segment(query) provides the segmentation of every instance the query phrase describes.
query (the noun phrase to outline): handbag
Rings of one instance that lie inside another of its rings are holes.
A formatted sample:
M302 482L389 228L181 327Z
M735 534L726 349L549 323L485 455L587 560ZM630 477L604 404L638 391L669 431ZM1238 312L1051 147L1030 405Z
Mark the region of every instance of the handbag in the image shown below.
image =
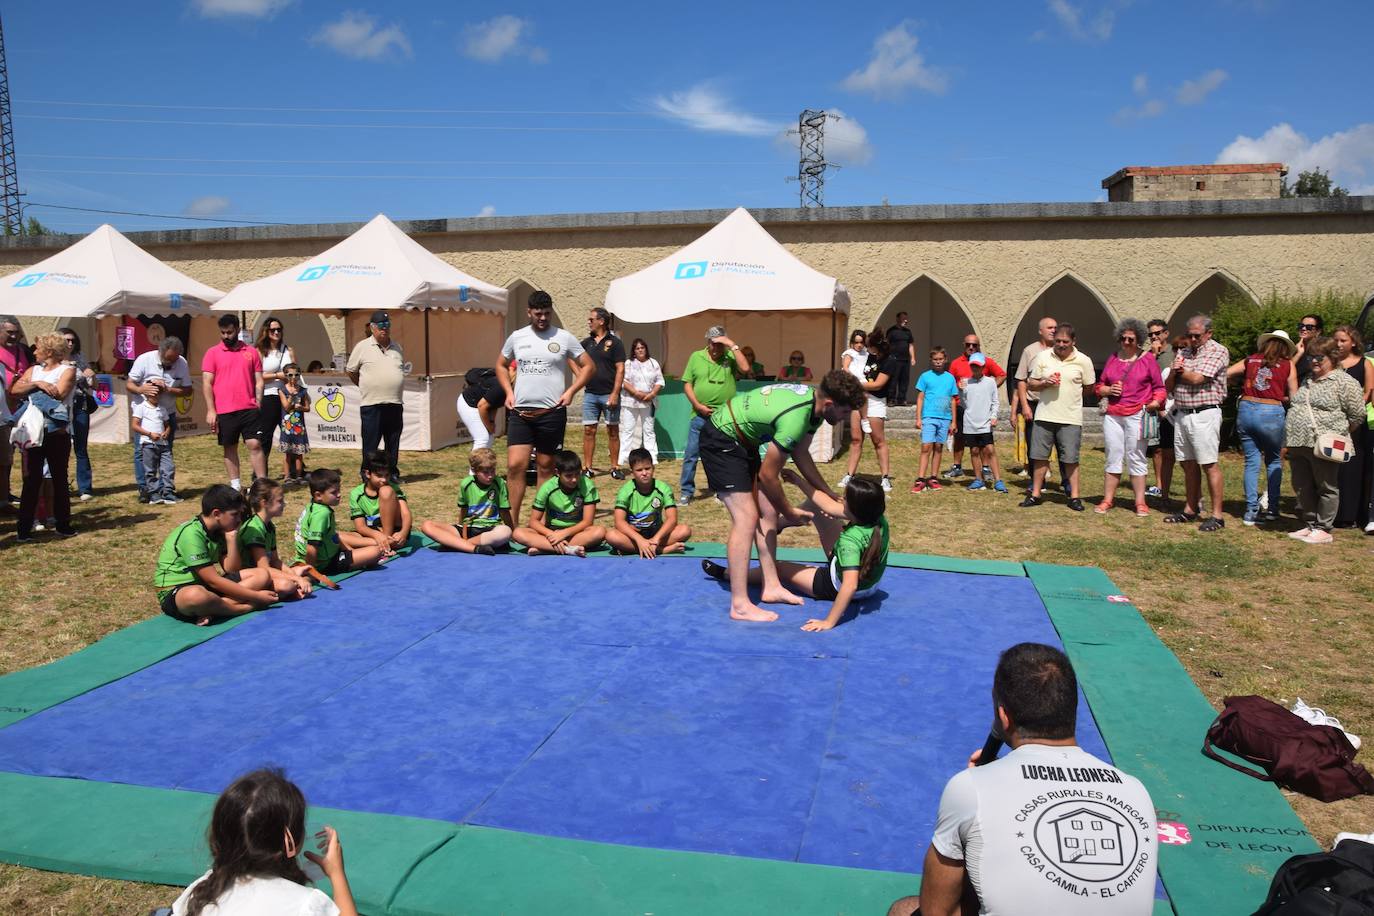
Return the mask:
M1242 773L1328 802L1364 794L1374 794L1374 779L1366 769L1352 760L1357 752L1343 731L1330 725L1313 725L1281 706L1259 696L1225 697L1223 710L1207 731L1202 750L1204 755ZM1223 758L1214 747L1236 755L1260 767L1262 773Z
M1352 438L1345 434L1322 432L1318 430L1314 412L1312 411L1309 388L1309 396L1305 404L1317 439L1312 450L1316 457L1322 460L1339 464L1349 463L1355 455L1355 446Z
M31 402L26 402L25 408L18 417L10 434L10 440L13 445L19 448L28 448L41 446L44 440L45 428L45 417L41 410Z

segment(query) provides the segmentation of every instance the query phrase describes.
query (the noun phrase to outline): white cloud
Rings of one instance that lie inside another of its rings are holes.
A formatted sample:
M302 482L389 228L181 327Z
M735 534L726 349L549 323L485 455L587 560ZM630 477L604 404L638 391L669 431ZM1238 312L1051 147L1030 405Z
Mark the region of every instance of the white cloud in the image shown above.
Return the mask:
M864 166L873 160L874 150L866 130L858 121L837 108L831 107L824 110L833 117L827 120L824 131L824 152L827 162L842 166ZM774 147L794 160L800 156L799 139L795 126L779 130L774 136Z
M483 206L477 215L479 217L490 217L496 215L497 211L495 206L491 204L488 204Z
M292 4L293 0L192 0L192 8L204 18L232 18L255 19L271 18L283 9Z
M360 11L346 11L338 21L323 26L311 39L312 43L323 44L343 55L359 59L375 60L388 56L393 50L405 57L411 56L412 51L410 43L402 28L397 24L392 24L380 29L376 18Z
M1126 106L1117 111L1113 118L1119 123L1124 123L1136 120L1152 118L1159 116L1167 109L1167 104L1159 99L1148 99L1138 106Z
M1227 71L1217 68L1208 71L1196 79L1183 82L1176 91L1175 98L1180 105L1198 105L1229 78Z
M189 202L182 213L187 216L206 217L216 216L229 210L231 203L227 197L213 195L209 195L196 198Z
M686 90L656 97L652 103L659 115L673 119L699 130L748 136L768 136L784 129L783 125L734 109L729 99L707 84L700 84Z
M548 60L547 50L529 43L534 24L529 20L507 14L465 27L461 51L470 58L484 62L495 63L509 56L522 56L535 63L542 63Z
M1135 95L1142 97L1148 95L1148 75L1145 73L1140 73L1135 76L1132 81L1132 89Z
M842 81L841 86L848 91L870 93L876 97L895 96L913 88L939 94L947 90L948 78L940 71L927 65L923 57L916 50L919 39L910 29L912 23L905 21L880 34L874 42L872 56L864 68L853 72Z
M1320 168L1330 173L1337 182L1351 188L1354 193L1366 192L1374 187L1369 180L1374 177L1374 123L1362 123L1347 130L1333 133L1312 141L1285 122L1274 126L1259 137L1239 136L1218 154L1216 161L1223 164L1274 162L1287 164L1294 179L1300 171Z
M1048 0L1048 7L1064 29L1071 37L1083 41L1107 41L1113 33L1117 9L1114 5L1106 5L1094 15L1086 15L1081 7L1075 6L1066 0Z

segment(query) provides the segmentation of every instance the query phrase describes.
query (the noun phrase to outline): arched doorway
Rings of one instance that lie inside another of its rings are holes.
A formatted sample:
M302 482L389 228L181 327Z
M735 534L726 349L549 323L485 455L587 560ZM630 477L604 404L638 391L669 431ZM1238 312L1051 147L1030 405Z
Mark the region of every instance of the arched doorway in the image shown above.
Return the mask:
M886 330L896 324L898 314L903 312L907 314L917 356L912 382L927 365L929 348L936 345L944 347L951 360L962 353L961 343L964 336L975 330L971 318L959 300L945 284L929 275L923 273L908 281L894 294L876 322L876 326ZM851 320L850 331L858 329L856 324Z
M1260 304L1258 298L1232 275L1221 269L1214 269L1196 282L1175 304L1174 308L1167 317L1171 330L1178 326L1194 315L1212 315L1220 299L1228 295L1245 297L1256 305Z
M326 368L331 366L335 350L322 316L314 311L302 310L280 314L265 312L259 314L253 324L252 332L255 341L268 317L277 317L283 325L285 344L289 346L302 369L307 369L313 361L318 361Z
M1115 347L1114 334L1116 320L1104 299L1090 286L1071 271L1066 270L1044 286L1025 311L1014 335L1006 366L1009 373L1013 373L1024 348L1037 339L1040 320L1047 316L1074 326L1077 337L1077 348L1088 356L1100 370Z

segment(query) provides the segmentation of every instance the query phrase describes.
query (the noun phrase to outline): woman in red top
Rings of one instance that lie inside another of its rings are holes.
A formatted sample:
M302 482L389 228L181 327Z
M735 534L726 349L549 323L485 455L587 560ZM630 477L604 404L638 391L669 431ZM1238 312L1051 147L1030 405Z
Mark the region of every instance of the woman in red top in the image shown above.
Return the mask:
M1152 354L1141 358L1148 340L1145 323L1136 318L1126 318L1118 324L1116 331L1120 351L1111 355L1095 386L1095 392L1106 405L1103 422L1106 456L1104 497L1094 511L1103 515L1112 507L1124 467L1129 470L1137 517L1145 517L1149 514L1145 498L1145 483L1148 467L1145 455L1145 440L1141 435L1144 413L1158 413L1167 396L1158 362Z
M1261 521L1277 520L1282 470L1280 452L1283 445L1286 407L1297 386L1297 373L1293 359L1298 349L1284 330L1259 335L1255 353L1229 367L1227 373L1228 381L1242 379L1242 392L1238 403L1237 424L1245 456L1244 485L1247 506L1242 523L1251 526ZM1259 478L1261 465L1266 469L1268 506L1262 516L1259 499Z

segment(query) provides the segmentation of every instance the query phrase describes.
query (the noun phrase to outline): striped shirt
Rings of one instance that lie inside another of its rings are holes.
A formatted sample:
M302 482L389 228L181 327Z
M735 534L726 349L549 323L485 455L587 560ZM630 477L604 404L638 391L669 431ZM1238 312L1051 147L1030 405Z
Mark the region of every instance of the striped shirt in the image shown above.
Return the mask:
M1190 384L1184 381L1180 372L1175 383L1173 396L1176 407L1185 409L1220 405L1225 399L1227 392L1226 378L1229 356L1227 348L1213 339L1198 347L1181 350L1183 371L1201 373L1205 378L1201 384Z

